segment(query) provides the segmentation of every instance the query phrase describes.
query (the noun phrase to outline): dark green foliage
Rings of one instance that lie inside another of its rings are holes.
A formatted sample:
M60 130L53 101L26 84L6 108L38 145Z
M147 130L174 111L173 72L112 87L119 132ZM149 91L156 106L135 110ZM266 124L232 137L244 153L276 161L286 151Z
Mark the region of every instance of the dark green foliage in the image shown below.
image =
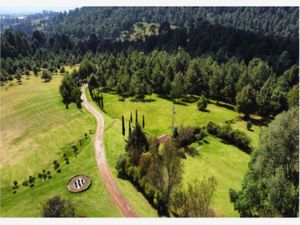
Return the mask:
M251 130L252 126L252 125L251 121L247 121L246 127L247 125L247 130Z
M126 147L126 151L127 151L130 158L131 162L133 165L137 165L139 161L141 154L149 150L149 145L145 135L142 130L142 129L138 123L137 123L134 129L129 135Z
M249 153L251 152L250 142L251 142L249 137L243 132L239 130L233 130L230 125L226 124L227 125L220 126L212 122L209 122L207 126L207 129L208 133L223 139L228 142L242 149L244 152Z
M189 127L181 127L178 129L177 127L176 129L178 133L176 136L175 141L177 145L178 148L183 147L185 147L196 141L196 139L195 134L193 129Z
M132 112L130 112L130 121L132 124L133 121Z
M41 78L46 82L47 82L51 81L52 77L51 73L49 71L45 70L43 70L42 73Z
M86 81L88 76L91 75L91 74L96 72L96 68L95 65L93 65L90 61L86 60L87 61L82 62L80 65L78 73L79 73L80 78L82 81Z
M291 108L295 106L298 106L299 108L299 85L294 85L292 89L290 89L287 95L287 100L289 108Z
M210 121L207 125L207 129L208 133L209 133L213 135L217 135L219 133L220 127L216 124Z
M255 96L256 94L254 88L250 85L252 84L248 84L237 94L236 98L237 110L240 112L244 113L246 117L251 113L255 112L256 110L256 103Z
M25 187L29 186L28 185L28 181L26 180L22 182L22 185Z
M99 87L99 84L96 76L93 72L89 77L88 82L88 87L91 92L92 90Z
M62 96L63 100L63 102L66 106L67 109L68 107L68 105L73 102L76 103L77 107L80 108L81 106L81 102L80 95L81 97L81 92L79 88L74 81L72 77L72 75L66 75L63 79L61 84L59 88L61 96Z
M135 122L137 125L138 121L138 112L139 111L135 110Z
M203 97L198 101L197 106L199 110L204 111L207 107L207 103L208 105L207 100L205 97Z
M63 65L60 70L60 73L65 73L65 69Z
M58 160L54 160L53 163L54 167L53 165L54 170L58 170L60 166L60 164L56 161Z
M55 197L50 198L46 203L42 204L42 216L45 217L75 217L75 209L73 205L70 201L65 200L58 196L53 196Z
M233 190L229 191L231 200L234 204L235 209L238 210L242 217L255 217L259 216L264 217L296 217L299 212L299 149L299 111L298 107L290 110L279 115L270 123L268 128L264 129L261 134L258 149L251 155L251 159L248 170L243 181L241 190L237 192Z
M145 119L143 114L142 121L142 126L144 130L145 127Z
M126 170L127 172L127 167L131 165L129 163L129 159L127 155L128 154L125 154L121 155L118 159L116 166L116 168L118 172L118 176L121 178L126 178L127 174L126 176L127 173Z
M131 121L129 121L128 129L128 133L130 136L131 132Z
M124 117L122 114L122 135L125 136L125 124Z

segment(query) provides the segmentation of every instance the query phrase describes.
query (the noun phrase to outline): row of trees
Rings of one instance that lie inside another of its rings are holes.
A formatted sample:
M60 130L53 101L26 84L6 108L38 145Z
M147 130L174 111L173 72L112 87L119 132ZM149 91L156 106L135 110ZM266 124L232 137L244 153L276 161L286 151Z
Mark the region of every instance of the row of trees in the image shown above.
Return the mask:
M134 51L128 54L98 54L94 57L89 57L80 67L89 67L94 69L77 78L83 81L92 73L89 79L89 85L91 88L98 87L109 90L115 90L120 95L124 97L133 96L138 99L144 99L145 95L155 93L167 98L181 98L188 100L189 95L201 95L212 98L218 101L224 101L237 105L237 110L247 115L255 112L265 117L271 115L275 115L282 111L297 105L298 94L297 94L299 78L298 79L299 68L295 65L285 71L282 75L277 75L269 64L258 58L252 60L247 64L234 58L225 63L219 63L210 56L195 58L191 58L189 54L180 48L175 54L171 54L161 51L154 51L147 55L143 53Z
M220 126L212 122L209 122L207 125L207 132L220 138L242 149L244 152L249 153L251 152L250 139L245 133L239 130L235 130L228 124Z

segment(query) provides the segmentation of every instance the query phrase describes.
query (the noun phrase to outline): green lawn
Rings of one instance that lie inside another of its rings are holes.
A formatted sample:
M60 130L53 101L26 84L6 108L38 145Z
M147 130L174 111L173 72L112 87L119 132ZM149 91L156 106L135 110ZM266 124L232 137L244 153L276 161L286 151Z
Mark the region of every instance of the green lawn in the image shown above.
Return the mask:
M201 146L194 142L193 147L197 148L200 152L199 156L192 157L188 156L184 161L185 168L184 171L184 185L196 178L200 179L204 177L213 176L217 179L217 185L213 200L213 207L217 217L239 217L238 212L234 211L233 206L230 202L228 192L229 188L239 189L246 170L250 157L246 154L234 146L223 143L220 139L209 136L205 140L209 141ZM110 150L108 160L111 166L115 165L117 156L124 152L124 141L121 132L121 126L120 119L123 114L128 121L130 116L131 111L134 119L136 108L138 112L140 123L143 114L145 117L146 124L145 128L148 133L158 136L166 133L170 133L172 120L172 110L173 106L172 102L160 98L155 95L146 98L154 101L147 102L133 102L127 99L123 102L118 100L120 96L110 93L103 93L104 99L104 105L106 126L110 127L105 132L106 138L108 135L111 139L104 138L106 145L114 146ZM176 112L175 121L176 125L185 125L196 126L205 125L210 121L217 123L222 123L227 120L236 118L240 115L233 110L212 103L208 105L208 112L202 112L198 110L195 103L184 105L175 105ZM252 141L252 145L256 146L258 138L259 126L253 126L253 131L247 131L245 121L239 120L232 125L236 129L240 129L247 133ZM111 128L109 124L112 124Z
M117 171L115 168L116 163L120 155L124 153L125 142L121 133L121 121L117 119L113 119L106 114L102 113L104 117L105 121L105 131L104 140L106 156L109 165L111 169L113 175L116 181L122 192L125 196L133 208L137 211L140 216L147 217L158 217L156 210L153 208L151 206L141 193L139 193L129 181L121 179L117 177ZM94 104L90 96L88 91L86 91L87 97L89 101L97 108L96 104Z
M92 115L84 109L79 110L72 104L67 111L62 103L58 90L62 76L56 74L51 82L45 83L39 78L31 76L29 80L23 78L22 85L17 85L14 80L1 88L1 217L36 217L40 216L42 202L55 195L59 195L74 202L78 215L88 217L121 217L120 212L114 204L102 181L102 179L96 166L93 147L93 133L80 147L78 143L90 129L94 133L96 122ZM155 212L141 194L139 194L129 182L119 181L121 188L135 205L141 216L156 216ZM67 191L66 186L67 180L78 173L84 173L92 178L93 183L90 189L85 192L77 194L72 194ZM29 175L37 177L34 188L19 186L17 193L13 194L11 189L13 181L17 180L20 185ZM51 171L52 178L46 181L41 181L37 176L43 169ZM58 160L61 165L61 174L53 171L53 160ZM75 158L71 146L76 143L79 147L79 154ZM66 165L63 159L63 153L68 153L71 164Z
M119 96L109 93L104 93L104 109L113 119L120 119L123 114L125 116L125 120L129 120L131 111L135 117L135 110L138 109L139 119L140 123L143 115L144 115L146 124L145 129L152 134L156 135L160 135L171 132L172 122L172 114L173 104L172 102L158 97L155 95L150 96L151 102L133 102L127 99L123 102L118 100ZM239 114L236 112L223 107L217 106L214 104L209 104L207 108L208 112L202 112L197 109L196 103L189 103L191 104L183 105L175 104L175 124L180 125L189 125L193 126L206 125L210 120L216 123L220 123L238 116Z
M241 151L237 148L231 145L223 143L220 139L209 136L203 140L209 142L206 144L202 141L203 144L194 143L191 145L199 151L199 155L194 157L188 156L186 161L184 159L184 183L192 182L195 178L200 180L204 177L214 176L217 180L217 184L213 199L213 203L212 205L218 217L237 217L239 216L238 212L234 211L233 206L230 202L228 191L230 187L239 190L242 181L247 168L248 162L250 158L247 154Z

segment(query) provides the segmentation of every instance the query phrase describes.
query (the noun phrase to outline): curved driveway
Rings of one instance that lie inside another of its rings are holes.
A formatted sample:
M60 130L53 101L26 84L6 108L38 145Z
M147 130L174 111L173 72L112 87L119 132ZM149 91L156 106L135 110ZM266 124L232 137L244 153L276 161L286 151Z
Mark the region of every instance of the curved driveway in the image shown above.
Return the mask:
M100 112L93 107L87 100L85 93L86 86L88 85L84 85L81 90L82 94L81 97L82 101L82 105L96 118L97 122L97 127L95 135L94 144L96 159L98 168L103 179L104 183L114 202L120 210L125 217L138 217L137 213L131 207L126 199L121 192L116 183L113 179L112 175L107 163L105 155L105 151L103 142L104 130L104 119Z

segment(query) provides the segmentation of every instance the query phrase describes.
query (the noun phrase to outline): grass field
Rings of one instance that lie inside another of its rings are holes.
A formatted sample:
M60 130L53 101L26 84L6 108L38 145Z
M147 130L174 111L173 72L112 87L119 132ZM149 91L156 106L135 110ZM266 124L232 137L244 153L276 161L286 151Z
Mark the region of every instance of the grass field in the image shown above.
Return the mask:
M150 98L153 101L147 102L134 102L127 99L124 101L118 101L119 97L117 95L109 93L104 93L104 110L107 111L110 116L115 119L120 119L123 114L126 120L130 120L130 113L131 111L134 118L135 114L135 110L138 109L139 119L140 123L143 115L144 115L146 124L145 129L152 134L156 135L160 135L171 132L172 122L172 116L173 102L160 98L153 94ZM196 126L206 125L210 121L217 123L220 123L238 116L238 113L223 107L217 106L214 104L209 104L207 108L208 112L199 111L195 103L187 103L187 105L183 105L175 104L175 124L187 126L186 125Z
M78 216L91 217L121 217L120 212L113 203L103 183L96 166L93 147L93 134L79 147L78 141L84 137L84 133L89 133L90 128L94 133L96 124L95 120L85 109L79 110L72 104L67 111L62 103L58 90L62 76L56 74L51 82L45 83L39 78L31 76L29 80L23 79L21 85L17 85L14 80L1 88L1 213L1 217L35 217L40 216L42 202L55 195L59 195L74 202ZM83 173L92 177L93 183L90 189L80 194L72 194L67 191L66 186L67 180L78 173ZM147 203L144 207L139 207L139 204L143 205L147 201L128 183L123 185L125 190L132 199L142 216L151 216L156 215L150 213L152 209ZM20 185L30 174L36 177L35 187L31 188ZM43 169L51 171L52 178L46 181L41 181L37 176ZM58 160L61 165L61 174L53 171L53 160ZM12 194L12 184L15 179L19 182L19 188L16 194ZM79 148L79 153L76 158L70 149L73 144L77 144ZM63 159L63 152L69 155L70 164L66 165Z
M111 169L113 175L116 181L122 192L133 207L139 214L140 216L147 217L158 217L156 210L151 207L151 206L141 193L137 192L133 185L128 181L117 177L117 171L115 168L116 163L120 155L124 153L125 142L121 133L121 121L118 119L114 119L106 114L102 113L104 117L105 123L104 141L107 161ZM97 106L92 100L90 96L88 91L85 92L89 101L92 104L97 108Z
M184 171L184 185L196 178L202 179L204 177L214 176L217 180L217 185L213 200L213 207L218 217L236 217L240 215L233 209L233 205L230 203L228 190L230 188L239 189L248 165L249 156L234 146L223 143L220 139L209 136L206 139L207 143L200 145L194 142L193 147L199 150L200 155L193 157L188 156L184 161L185 168ZM172 118L172 102L158 97L154 95L151 96L152 101L148 102L133 102L128 99L124 101L119 101L117 95L110 93L104 93L104 109L107 113L105 119L107 126L110 127L107 121L111 121L112 127L105 131L105 135L112 138L108 140L105 138L107 145L111 145L114 152L109 154L114 155L113 159L109 159L112 166L115 165L117 155L124 153L124 141L121 132L121 127L120 119L123 114L128 121L130 117L130 111L135 117L135 111L137 108L140 121L143 114L145 117L146 124L145 128L148 133L158 136L166 133L170 133ZM175 105L176 114L174 122L178 125L187 125L194 126L205 125L210 121L217 123L221 123L227 120L233 119L239 116L238 113L225 107L218 106L212 103L208 105L208 112L202 112L198 110L195 103L184 105ZM247 133L251 139L254 146L257 144L259 128L258 126L253 126L253 131L247 131L245 121L239 120L232 125L236 129L240 129ZM114 135L109 134L114 133Z
M239 216L238 212L234 211L233 205L231 203L229 197L229 188L233 188L238 191L247 168L250 156L233 146L228 144L224 144L220 139L209 136L204 139L208 143L204 144L193 143L192 146L198 150L199 154L195 157L187 156L187 160L183 160L184 164L184 183L192 182L195 178L200 180L204 177L208 178L212 176L216 177L217 183L216 189L214 193L212 207L214 208L215 212L218 217L237 217Z

